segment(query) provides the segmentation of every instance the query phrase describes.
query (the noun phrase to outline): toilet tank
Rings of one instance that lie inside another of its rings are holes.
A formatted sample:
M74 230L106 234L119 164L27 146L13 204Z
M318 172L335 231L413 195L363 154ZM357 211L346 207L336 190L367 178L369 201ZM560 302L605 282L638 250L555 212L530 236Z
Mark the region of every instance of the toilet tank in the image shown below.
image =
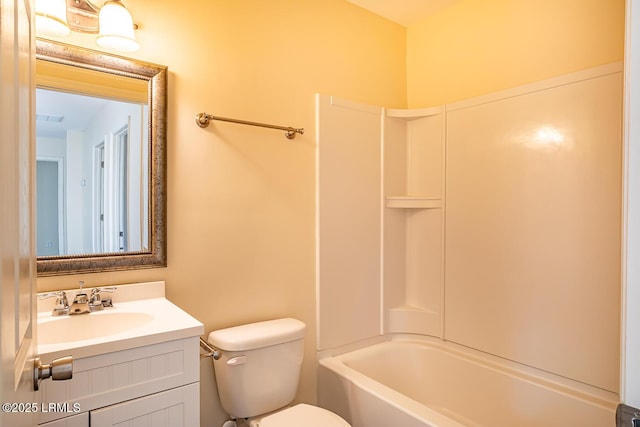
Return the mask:
M213 361L221 406L234 418L247 418L267 413L283 407L292 402L297 390L304 350L303 341L306 327L304 323L295 319L285 318L243 325L211 332L208 337L208 342L215 348L221 351L221 358Z

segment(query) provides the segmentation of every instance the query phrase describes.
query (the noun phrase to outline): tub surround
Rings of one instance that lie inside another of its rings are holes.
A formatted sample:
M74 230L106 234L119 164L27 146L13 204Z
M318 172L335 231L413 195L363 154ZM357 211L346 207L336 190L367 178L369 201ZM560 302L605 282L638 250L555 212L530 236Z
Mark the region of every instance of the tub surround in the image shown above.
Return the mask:
M516 363L557 379L564 378L606 391L608 415L619 390L620 249L622 68L618 62L443 106L416 110L389 110L318 94L317 240L318 272L318 356L336 354L394 334L408 333L435 337L496 356L505 364Z

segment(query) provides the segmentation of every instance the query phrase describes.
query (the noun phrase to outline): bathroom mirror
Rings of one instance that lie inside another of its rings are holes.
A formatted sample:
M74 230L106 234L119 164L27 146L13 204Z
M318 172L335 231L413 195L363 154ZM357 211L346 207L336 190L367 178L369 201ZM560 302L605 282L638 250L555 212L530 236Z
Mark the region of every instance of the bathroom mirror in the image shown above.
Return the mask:
M166 139L167 68L162 66L42 39L36 39L36 142L37 180L36 191L37 269L40 276L158 267L166 266Z

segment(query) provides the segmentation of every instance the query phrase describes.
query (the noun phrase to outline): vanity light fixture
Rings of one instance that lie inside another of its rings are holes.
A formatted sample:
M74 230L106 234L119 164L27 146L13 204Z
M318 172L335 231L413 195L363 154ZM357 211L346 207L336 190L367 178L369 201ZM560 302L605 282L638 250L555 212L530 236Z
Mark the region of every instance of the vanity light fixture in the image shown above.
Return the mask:
M36 20L35 24L38 31L44 34L61 37L69 35L71 31L67 21L66 0L36 0Z
M120 0L107 0L99 11L99 34L96 40L97 44L103 47L121 51L132 51L137 50L139 46L135 38L134 29L134 24L131 16Z
M133 22L131 15L125 7L121 0L106 0L101 8L94 5L91 0L36 0L36 30L38 34L60 37L69 35L73 31L83 33L97 34L96 44L104 48L127 52L137 50L139 46L135 38L134 30L138 28Z

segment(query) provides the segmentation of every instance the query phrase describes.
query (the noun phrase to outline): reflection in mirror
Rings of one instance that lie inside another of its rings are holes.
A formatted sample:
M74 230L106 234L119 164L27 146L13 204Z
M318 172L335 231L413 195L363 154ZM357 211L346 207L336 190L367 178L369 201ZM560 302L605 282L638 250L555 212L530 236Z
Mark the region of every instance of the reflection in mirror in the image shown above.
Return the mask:
M36 43L36 157L37 165L36 210L38 270L39 276L162 266L166 265L165 189L166 151L166 67L38 39Z
M148 134L147 127L142 125L148 121L148 105L144 102L137 103L37 88L36 93L36 144L37 174L37 256L122 252L136 252L148 250L148 193L141 190L148 187Z

